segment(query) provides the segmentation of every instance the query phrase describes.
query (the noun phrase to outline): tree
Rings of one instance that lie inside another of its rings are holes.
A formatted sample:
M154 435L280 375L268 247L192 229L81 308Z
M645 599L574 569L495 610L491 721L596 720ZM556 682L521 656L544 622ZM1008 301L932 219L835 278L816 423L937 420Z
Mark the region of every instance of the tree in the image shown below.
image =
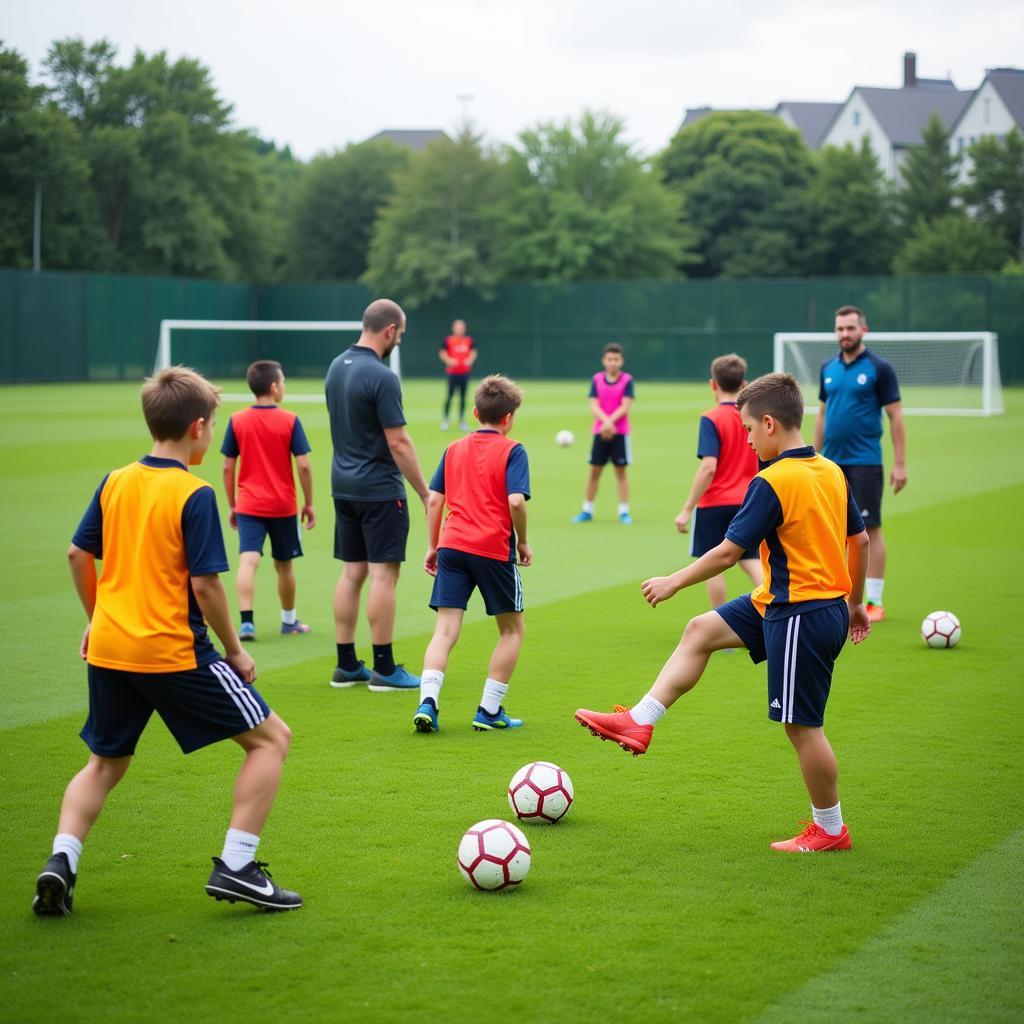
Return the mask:
M1002 236L996 235L983 224L972 220L961 210L929 222L922 219L918 223L913 234L904 244L894 259L893 267L896 273L971 273L996 272L1004 266L1010 254L1008 244Z
M959 156L951 154L947 132L937 114L932 114L922 132L922 145L909 149L900 169L902 184L894 197L900 222L906 232L913 229L920 220L929 223L952 212L960 161Z
M824 275L884 274L889 272L895 242L889 197L884 175L876 157L865 139L858 150L849 144L841 148L826 146L816 156L817 171L808 189L808 202L812 229L809 242L809 272Z
M696 229L698 250L704 263L695 273L708 276L784 275L802 273L806 265L807 232L809 228L806 195L813 171L810 153L798 133L771 115L753 112L716 112L679 131L658 159L666 182L682 196L684 219Z
M1024 134L1015 128L1001 139L995 136L982 136L968 150L971 167L970 178L961 190L961 197L972 210L977 221L999 239L1008 255L1024 258Z
M587 279L676 277L679 267L693 262L693 233L681 222L681 201L622 139L623 121L604 113L583 113L578 125L545 123L520 134L519 147L506 151L511 189L501 208L507 275L512 279L562 282Z
M287 274L290 278L356 280L366 271L370 243L378 212L393 192L395 173L409 167L411 152L388 141L371 141L348 147L342 151L316 157L306 169L298 186L289 214Z
M400 295L404 304L414 307L447 294L452 287L461 285L489 298L503 272L496 210L505 192L506 172L498 158L484 147L481 138L467 125L454 140L437 140L413 158L408 169L396 174L393 194L380 213L373 233L367 270L362 279L376 291Z

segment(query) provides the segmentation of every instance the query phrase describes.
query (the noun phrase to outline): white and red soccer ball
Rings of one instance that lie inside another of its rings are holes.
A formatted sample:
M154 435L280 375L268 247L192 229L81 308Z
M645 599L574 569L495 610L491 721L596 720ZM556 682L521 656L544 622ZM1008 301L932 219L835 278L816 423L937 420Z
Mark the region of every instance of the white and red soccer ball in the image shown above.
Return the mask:
M518 886L528 874L531 864L531 847L524 833L513 824L499 819L487 819L476 824L466 831L459 844L457 860L459 871L467 881L477 889L492 891Z
M519 820L555 823L567 813L574 799L574 788L569 775L557 765L544 761L530 762L517 771L509 784L507 794L509 805Z
M937 611L928 615L924 620L921 627L921 636L925 643L931 648L949 648L955 646L961 638L961 626L959 620L953 613L946 611Z

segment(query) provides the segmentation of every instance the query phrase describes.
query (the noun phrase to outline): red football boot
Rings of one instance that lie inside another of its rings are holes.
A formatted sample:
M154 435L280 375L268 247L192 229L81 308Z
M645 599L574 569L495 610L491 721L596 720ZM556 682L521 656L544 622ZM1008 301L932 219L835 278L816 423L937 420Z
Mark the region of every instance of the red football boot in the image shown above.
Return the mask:
M618 743L625 750L635 756L646 753L653 734L653 725L640 725L635 722L626 707L621 705L614 705L614 714L604 714L582 709L576 711L575 717L578 722L588 728L592 734L599 737L603 740L610 739Z
M786 852L817 852L850 850L852 844L847 826L843 824L840 835L832 835L826 832L813 822L800 822L807 826L800 834L790 840L773 842L770 847L775 850Z

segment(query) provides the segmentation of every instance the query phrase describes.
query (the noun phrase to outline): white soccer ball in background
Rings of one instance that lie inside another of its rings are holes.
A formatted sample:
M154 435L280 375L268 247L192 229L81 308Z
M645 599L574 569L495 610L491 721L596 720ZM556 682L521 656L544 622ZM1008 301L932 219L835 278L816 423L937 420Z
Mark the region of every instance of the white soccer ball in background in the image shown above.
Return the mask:
M519 885L528 874L531 864L531 847L526 837L520 829L511 823L497 819L489 819L477 823L467 830L459 844L457 859L459 871L470 884L479 890L495 891Z
M538 761L527 764L517 771L509 784L507 794L509 805L518 818L523 821L541 821L552 823L559 821L568 811L574 799L573 783L567 773L554 763Z
M955 646L961 638L961 626L959 620L953 613L946 611L937 611L928 615L924 620L921 627L921 636L925 643L931 648L949 648Z
M569 447L575 442L574 434L568 430L559 430L556 435L556 444L560 447Z

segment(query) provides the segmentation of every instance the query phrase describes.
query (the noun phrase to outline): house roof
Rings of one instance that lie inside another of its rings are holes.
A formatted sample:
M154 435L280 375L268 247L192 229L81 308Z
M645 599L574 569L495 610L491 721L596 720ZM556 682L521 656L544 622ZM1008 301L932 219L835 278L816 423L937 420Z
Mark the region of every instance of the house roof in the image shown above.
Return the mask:
M986 76L993 86L1018 126L1024 129L1024 70L1013 68L989 69Z
M449 138L443 130L435 129L413 129L409 130L397 129L387 129L379 132L366 141L378 141L385 140L419 151L423 150L432 142Z
M706 106L695 108L688 108L679 129L681 130L713 113L757 113L774 114L775 110L756 108L714 108Z
M778 116L785 112L791 116L806 145L812 148L818 148L829 125L842 104L831 102L803 102L781 101L773 112Z
M860 94L893 144L899 146L922 144L922 130L933 113L938 115L947 131L957 119L973 95L973 91L958 91L951 83L947 86L930 85L896 89L890 88L858 87L853 91Z

